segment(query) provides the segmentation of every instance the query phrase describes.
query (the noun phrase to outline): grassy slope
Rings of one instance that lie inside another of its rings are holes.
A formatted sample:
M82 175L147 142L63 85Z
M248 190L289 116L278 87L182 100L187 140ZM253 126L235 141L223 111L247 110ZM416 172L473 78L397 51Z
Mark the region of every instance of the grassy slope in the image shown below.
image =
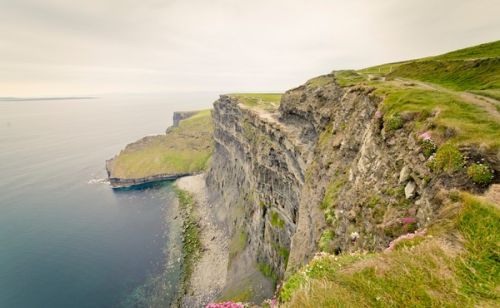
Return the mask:
M279 295L286 307L425 307L489 305L495 306L500 299L498 286L500 281L500 212L498 208L470 195L462 194L460 200L449 205L453 214L438 221L435 228L431 227L428 234L405 240L399 242L392 251L372 254L346 255L342 256L324 255L316 258L304 268L287 279Z
M469 144L484 145L494 151L500 150L500 124L497 117L492 116L491 111L480 106L466 101L459 95L465 90L493 98L500 98L500 40L492 43L484 44L452 52L439 56L403 62L386 64L357 71L344 71L336 72L338 83L343 86L348 86L360 83L377 88L374 92L385 98L382 111L385 119L406 113L416 114L415 129L421 132L430 130L435 140L439 142L449 142L459 144ZM449 89L449 91L442 91L410 83L412 80L418 80ZM444 132L451 127L453 132L452 136L443 137ZM499 104L493 104L492 108L500 109ZM401 77L403 81L393 80ZM403 82L409 78L410 82Z
M166 135L161 135L144 138L126 147L116 158L112 164L112 172L111 177L128 178L140 178L160 174L169 174L193 172L204 170L212 152L212 132L213 130L210 110L203 110L189 118L181 121L178 127L172 128L167 131Z
M268 111L272 111L276 110L279 106L282 94L278 93L232 93L234 94L229 94L229 96L237 98L243 105L251 108L260 109Z

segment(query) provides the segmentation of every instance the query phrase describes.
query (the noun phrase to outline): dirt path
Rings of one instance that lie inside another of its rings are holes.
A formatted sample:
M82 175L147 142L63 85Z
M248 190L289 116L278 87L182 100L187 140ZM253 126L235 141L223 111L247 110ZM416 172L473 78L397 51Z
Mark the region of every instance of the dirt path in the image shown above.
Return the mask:
M395 81L402 85L405 83L412 83L417 85L425 89L434 90L452 95L458 97L462 100L480 107L488 112L495 120L500 121L500 114L494 105L500 105L500 102L492 98L487 97L471 93L470 92L456 91L434 84L411 79L396 78Z
M193 195L196 202L194 213L197 218L201 231L200 237L203 250L201 258L196 264L190 280L190 287L187 294L183 299L181 307L203 307L217 298L225 285L227 272L228 258L228 239L223 228L217 221L216 207L209 203L207 197L208 196L205 181L205 174L190 176L179 179L176 183L179 188L188 191Z

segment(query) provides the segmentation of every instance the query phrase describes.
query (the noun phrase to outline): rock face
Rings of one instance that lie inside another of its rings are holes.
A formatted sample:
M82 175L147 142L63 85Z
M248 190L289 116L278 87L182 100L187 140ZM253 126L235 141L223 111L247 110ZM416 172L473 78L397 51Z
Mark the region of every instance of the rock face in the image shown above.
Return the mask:
M384 128L380 108L382 98L372 94L372 89L365 87L341 87L329 76L332 81L320 84L307 84L284 93L279 110L268 112L243 106L237 99L223 95L214 104L213 112L215 148L207 178L207 185L220 205L225 207L230 218L228 226L232 231L242 229L248 235L247 248L257 263L269 266L275 278L280 279L306 262L319 250L337 253L361 250L382 250L397 236L427 225L436 214L438 202L432 202L440 188L467 184L448 181L447 176L431 176L417 140L405 127L392 131Z
M199 111L179 111L173 113L173 127L178 127L181 120L187 119L188 118L196 114Z
M304 181L307 158L314 143L314 139L301 138L301 131L295 127L290 127L278 119L279 113L275 114L243 107L236 99L226 96L222 96L213 106L215 150L207 179L207 183L211 191L218 192L228 210L238 208L242 210L232 216L234 225L241 226L249 236L249 249L259 264L269 264L277 275L282 276L285 272L292 235L295 234L301 189Z

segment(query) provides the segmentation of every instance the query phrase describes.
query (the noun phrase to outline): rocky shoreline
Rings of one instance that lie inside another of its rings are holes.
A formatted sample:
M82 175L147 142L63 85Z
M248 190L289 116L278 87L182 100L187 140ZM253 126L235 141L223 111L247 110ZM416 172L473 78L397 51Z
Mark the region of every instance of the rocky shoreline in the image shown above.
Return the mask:
M211 302L215 301L220 295L225 285L228 265L228 248L229 238L228 233L224 226L223 213L218 212L222 209L210 203L208 196L209 196L205 182L205 174L199 174L178 179L176 183L177 187L190 193L193 197L195 202L193 210L200 232L200 240L202 248L201 256L195 263L188 285L188 289L181 301L181 307L202 307Z

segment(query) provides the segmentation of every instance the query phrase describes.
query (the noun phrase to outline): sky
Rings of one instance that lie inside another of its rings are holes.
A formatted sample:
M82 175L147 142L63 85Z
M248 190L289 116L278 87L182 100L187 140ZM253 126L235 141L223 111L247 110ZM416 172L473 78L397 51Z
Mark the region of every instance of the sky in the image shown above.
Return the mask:
M362 68L377 64L438 54L469 46L500 39L500 1L496 0L349 0L257 0L247 1L213 0L0 0L0 97L13 96L19 97L92 95L104 93L147 93L213 91L217 92L282 91L297 86L315 76L328 73L335 69Z

